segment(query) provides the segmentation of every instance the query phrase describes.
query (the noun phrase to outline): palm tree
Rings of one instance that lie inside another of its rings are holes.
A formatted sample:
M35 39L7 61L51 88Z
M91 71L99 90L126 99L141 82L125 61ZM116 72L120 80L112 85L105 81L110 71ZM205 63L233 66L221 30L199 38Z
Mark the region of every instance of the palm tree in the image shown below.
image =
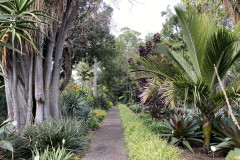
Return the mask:
M164 97L166 102L173 104L178 96L186 97L193 102L195 105L201 112L203 120L204 148L209 149L212 127L212 119L214 114L226 104L224 97L222 92L216 91L216 87L219 85L214 68L215 64L221 79L226 75L226 73L232 65L238 58L240 56L239 39L240 23L236 26L234 31L228 30L217 26L216 21L213 17L208 17L205 15L199 15L192 13L186 11L180 7L176 7L175 9L188 50L188 54L189 60L184 59L181 55L170 50L166 45L159 44L153 53L165 55L170 59L171 65L164 63L155 56L149 56L140 60L140 66L132 66L133 71L143 71L149 73L154 77L154 76L164 80L159 89L163 93L162 97ZM239 92L239 89L226 88L226 91L229 97L233 98L237 96L234 92Z

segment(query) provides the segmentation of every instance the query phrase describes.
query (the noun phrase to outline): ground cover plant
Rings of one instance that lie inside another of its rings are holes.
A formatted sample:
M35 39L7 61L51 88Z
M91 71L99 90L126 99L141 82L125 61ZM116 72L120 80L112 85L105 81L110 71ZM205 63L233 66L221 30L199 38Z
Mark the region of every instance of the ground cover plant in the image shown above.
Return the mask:
M142 107L139 105L130 105L129 108L135 113L140 113L142 111Z
M122 121L124 132L124 137L127 148L128 154L130 160L139 160L156 159L160 159L165 160L172 159L177 160L184 159L180 156L180 152L176 147L168 145L166 140L161 139L153 133L150 129L145 126L144 125L141 119L134 114L131 110L121 103L119 106L120 112L120 116Z
M158 121L152 118L150 114L143 113L137 116L143 121L144 125L150 128L154 133L160 135L158 136L162 136L162 134L167 134L169 132L168 129L167 129L164 127L162 127L166 124L165 123L164 121Z
M57 120L51 120L36 124L28 127L22 134L15 136L12 142L14 147L14 152L15 158L28 158L32 156L32 152L36 150L43 152L48 146L51 151L55 148L57 150L58 147L64 147L68 151L77 152L82 152L86 150L87 146L87 141L86 137L87 133L87 123L83 122L73 119L61 119Z

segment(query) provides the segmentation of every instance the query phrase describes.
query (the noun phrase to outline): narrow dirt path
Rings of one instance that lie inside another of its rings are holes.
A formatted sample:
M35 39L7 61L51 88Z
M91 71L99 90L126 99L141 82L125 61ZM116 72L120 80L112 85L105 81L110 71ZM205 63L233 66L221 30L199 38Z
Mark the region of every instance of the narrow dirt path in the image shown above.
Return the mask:
M114 106L108 114L108 118L105 120L103 124L101 124L95 136L95 137L90 144L90 148L88 153L87 154L83 159L84 160L127 160L127 157L125 152L123 136L123 132L119 115L120 114L118 106Z

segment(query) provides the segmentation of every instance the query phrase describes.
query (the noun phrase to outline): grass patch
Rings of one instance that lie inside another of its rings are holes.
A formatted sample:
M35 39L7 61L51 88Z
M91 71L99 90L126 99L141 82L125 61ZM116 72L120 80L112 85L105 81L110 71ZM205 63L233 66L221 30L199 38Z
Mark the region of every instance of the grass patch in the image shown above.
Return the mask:
M179 149L173 146L168 145L166 140L162 140L156 135L147 127L143 124L142 120L138 117L128 108L124 105L120 104L119 107L120 111L120 115L122 122L124 130L124 137L126 145L128 149L128 152L129 160L180 160L184 159L180 156L180 152Z

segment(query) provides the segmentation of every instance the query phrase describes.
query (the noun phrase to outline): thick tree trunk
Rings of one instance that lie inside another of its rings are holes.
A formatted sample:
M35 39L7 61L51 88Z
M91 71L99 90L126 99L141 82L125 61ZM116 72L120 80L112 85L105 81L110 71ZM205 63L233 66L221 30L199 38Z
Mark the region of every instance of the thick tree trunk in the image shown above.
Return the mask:
M64 42L67 36L69 28L80 6L80 1L66 0L66 6L62 19L60 23L55 22L53 30L49 29L48 36L44 38L42 33L38 33L36 39L40 45L39 50L41 54L37 54L27 46L26 42L26 48L23 48L24 55L13 53L6 54L7 58L7 62L4 68L5 77L4 78L8 109L8 117L16 121L17 123L16 128L17 130L22 129L27 125L33 122L41 122L50 118L50 117L59 118L60 114L59 102L59 90L60 72ZM43 51L43 41L50 37L50 39L46 45L47 45ZM44 31L41 27L40 30ZM43 56L45 52L45 58Z
M205 116L204 114L203 119L203 127L204 143L204 148L208 151L209 151L210 145L211 136L212 130L212 116Z
M34 54L30 55L30 62L29 77L29 82L26 82L26 86L28 83L28 98L27 115L26 124L28 125L32 124L32 119L33 113L32 115L33 100L32 101L33 97L32 91L33 87L33 63L34 55L32 55Z
M43 55L37 54L35 57L35 92L36 108L36 112L35 121L38 122L43 122L44 118L44 107L43 109L45 99L44 95L43 78L43 60L42 56ZM44 40L43 37L42 33L39 33L39 37L38 41L40 46L40 49L39 50L41 54L43 54L43 48L42 48ZM43 30L41 26L40 29L43 33Z
M20 126L19 122L20 124L19 111L18 101L17 88L17 81L18 83L17 76L17 66L16 53L13 53L13 62L12 67L13 71L12 86L11 84L12 88L12 95L13 107L13 111L14 115L13 118L16 123L17 121L17 125L15 126L17 130L18 130Z
M48 45L47 51L45 59L44 70L45 75L44 76L44 90L45 96L44 111L44 119L47 120L49 119L51 115L50 108L50 86L52 75L52 65L53 61L52 59L55 43L55 39L57 31L57 26L55 23L54 28L54 30L50 32L50 39Z
M93 95L96 96L97 96L97 74L98 62L96 56L94 59L94 77L93 90Z

